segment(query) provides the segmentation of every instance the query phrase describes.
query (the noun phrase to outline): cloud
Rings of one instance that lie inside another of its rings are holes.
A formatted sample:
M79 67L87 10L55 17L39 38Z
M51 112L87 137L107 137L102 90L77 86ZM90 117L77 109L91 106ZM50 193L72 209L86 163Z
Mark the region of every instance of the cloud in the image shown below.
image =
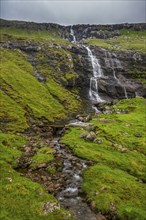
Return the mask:
M75 0L62 1L60 0L56 1L38 0L1 0L1 17L6 19L17 20L23 20L39 22L48 22L63 24L65 25L82 23L91 24L103 24L120 23L127 22L131 23L138 22L145 22L145 0L96 0L92 1L84 0L85 1Z

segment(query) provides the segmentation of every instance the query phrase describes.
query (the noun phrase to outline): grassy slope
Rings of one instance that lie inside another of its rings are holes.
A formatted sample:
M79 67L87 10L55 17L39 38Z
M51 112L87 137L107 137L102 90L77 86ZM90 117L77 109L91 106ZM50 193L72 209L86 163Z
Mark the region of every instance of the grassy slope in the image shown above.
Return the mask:
M51 122L56 120L65 119L67 115L67 109L70 114L77 111L80 105L79 101L75 100L75 97L68 91L59 84L52 80L47 83L48 88L43 84L39 82L33 75L33 69L31 65L26 61L24 56L22 52L15 50L16 51L3 49L1 52L1 78L0 82L2 91L1 92L2 103L1 110L1 119L6 119L2 125L6 130L16 131L21 131L28 127L27 120L29 120L29 116L34 117L38 120L41 120L42 117ZM55 91L60 94L60 99L62 98L65 103L65 100L68 104L68 107L61 104L59 100L55 98L53 92ZM70 105L74 104L71 109Z
M0 78L0 84L1 88L0 93L1 100L0 111L1 128L0 139L0 151L1 187L0 191L1 197L1 210L0 219L40 219L44 220L46 219L55 220L72 219L71 214L60 208L58 203L54 197L45 192L42 186L22 176L13 169L17 166L17 158L21 157L22 153L22 149L28 142L27 138L20 134L22 132L30 126L30 121L37 122L42 120L46 122L53 122L57 120L62 120L67 118L67 115L74 113L80 108L80 102L76 100L74 95L54 80L48 81L46 85L39 82L34 76L34 70L31 64L27 61L28 55L17 49L1 49ZM66 45L68 45L67 41L60 39L58 33L52 32L52 33L41 31L33 31L19 30L15 28L3 28L1 31L1 39L6 42L9 40L18 40L24 43L26 41L31 40L31 42L55 43ZM42 163L47 163L50 161L54 160L51 149L43 145L33 157L33 162L30 166L34 167ZM58 94L52 94L56 91L56 87ZM51 211L51 206L56 207ZM50 67L48 63L46 69ZM51 74L53 75L53 70L51 70ZM47 77L49 77L49 73L47 72ZM50 170L47 172L55 172ZM42 69L40 66L40 73ZM71 109L71 102L73 105Z
M93 118L92 122L96 127L96 134L98 143L87 141L80 137L81 133L88 133L82 129L76 128L72 128L66 133L62 139L62 142L68 145L73 151L77 155L81 157L95 162L95 165L84 171L84 180L83 189L92 205L95 209L104 213L113 213L113 209L119 219L136 219L141 220L145 219L145 197L146 189L143 181L146 181L145 170L146 160L145 128L145 99L141 98L134 98L136 99L122 100L112 109L118 109L125 112L122 114L118 114L114 113L110 115L101 115Z
M44 30L38 30L24 29L19 28L19 29L13 26L9 27L1 27L0 32L0 36L2 41L9 40L17 40L15 39L24 40L29 40L37 42L52 43L64 45L68 45L69 43L68 41L60 38L59 32L55 29L49 30L50 31Z
M84 41L92 45L100 46L104 48L106 48L112 50L121 50L125 51L126 50L130 50L139 52L146 53L146 31L138 31L126 30L122 30L118 32L120 32L121 36L115 38L105 39L106 40L100 39L95 39L97 38L90 39L86 39L88 40Z
M42 186L22 176L13 169L16 165L16 161L18 157L20 157L22 153L21 150L24 144L27 144L28 141L26 137L16 135L0 133L0 171L1 169L0 176L0 181L1 189L0 187L1 202L1 206L0 219L8 220L13 219L15 220L20 219L33 219L44 220L48 219L52 220L61 219L59 220L66 219L72 219L68 212L60 208L59 204L54 197L45 192ZM51 212L50 210L51 206L55 207Z

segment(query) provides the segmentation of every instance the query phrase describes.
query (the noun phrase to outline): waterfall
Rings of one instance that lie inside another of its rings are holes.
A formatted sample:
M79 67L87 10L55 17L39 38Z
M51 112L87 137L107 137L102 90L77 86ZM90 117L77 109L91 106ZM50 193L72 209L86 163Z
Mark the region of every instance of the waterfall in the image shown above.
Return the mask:
M126 90L125 86L123 86L124 91L125 95L125 98L128 99L127 91Z
M111 63L111 67L113 72L113 75L114 79L118 81L118 78L116 77L114 63L110 52L108 52L109 59L109 63Z
M90 83L89 94L90 100L91 100L95 103L103 102L105 100L102 100L98 93L98 79L102 77L103 75L103 73L100 65L98 60L92 53L92 52L89 47L85 46L86 49L88 53L88 57L90 58L93 70L93 75L90 79ZM93 107L94 109L96 108L94 107Z
M73 40L70 42L76 42L76 39L73 28L72 27L71 25L70 31L70 35L71 35Z
M116 56L116 54L105 51L106 60L105 61L106 65L112 69L114 79L116 80L119 85L123 88L124 92L125 98L128 99L127 90L126 92L126 87L122 85L122 84L118 78L116 77L115 68L121 69L122 67L121 62L116 58L113 59L112 56L113 54L115 58Z

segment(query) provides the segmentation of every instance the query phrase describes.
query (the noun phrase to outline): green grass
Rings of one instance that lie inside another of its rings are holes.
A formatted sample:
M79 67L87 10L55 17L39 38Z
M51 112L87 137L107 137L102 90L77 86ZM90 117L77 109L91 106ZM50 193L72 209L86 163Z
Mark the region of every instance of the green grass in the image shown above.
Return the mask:
M69 43L68 41L61 38L58 30L52 28L52 29L48 31L46 30L34 30L23 28L17 28L13 26L9 27L1 27L0 30L0 37L2 41L13 40L29 40L38 42L51 43L66 45L70 44Z
M4 129L14 131L22 131L28 127L28 121L30 116L36 118L36 120L41 120L42 117L51 122L58 120L66 119L68 114L66 110L67 108L70 114L76 112L80 105L79 101L76 100L75 96L71 94L68 90L66 90L60 85L51 80L47 84L48 88L43 84L39 82L33 75L33 69L31 65L26 61L24 54L17 50L13 51L1 49L1 54L1 78L0 82L2 91L2 101L3 105L1 111L0 117L7 119L7 123L3 123ZM61 99L62 105L60 102Z
M14 167L17 165L16 160L17 158L21 157L22 153L21 150L23 146L23 145L27 143L27 139L26 137L10 134L5 134L1 132L0 133L0 161L4 161L10 164Z
M146 31L141 31L125 30L126 29L118 31L120 32L121 36L108 39L96 39L98 38L88 39L84 41L92 45L100 46L104 48L106 48L112 50L120 50L127 51L125 50L134 51L145 53L146 51Z
M54 220L58 219L59 220L63 220L67 219L70 220L72 219L66 211L60 208L59 204L53 196L45 192L45 191L39 184L35 183L30 180L26 178L21 176L15 171L9 165L4 162L0 162L1 170L0 176L1 178L1 187L0 191L1 197L1 207L0 218L5 220L9 220L11 219L16 220L20 219L21 220L29 219L36 220L48 220L46 219ZM51 213L51 206L55 206L54 211L53 209Z
M40 164L47 163L48 163L54 160L54 156L53 155L54 150L50 148L46 147L44 147L40 149L37 151L37 155L36 153L32 158L33 162L31 163L31 167L35 167Z
M86 194L87 192L87 197L90 202L92 202L93 207L103 213L109 213L117 215L117 219L123 219L123 220L127 219L131 220L132 219L142 220L146 219L146 215L145 208L146 204L145 199L145 192L146 188L145 185L136 181L134 177L120 170L116 169L111 169L110 167L102 165L95 165L88 169L84 173L84 180L83 189Z
M46 84L50 93L51 94L59 100L59 101L65 108L69 112L74 113L78 112L81 107L81 102L77 100L76 101L76 96L70 92L66 89L60 86L60 84L49 78L48 79Z
M115 49L114 46L113 46L107 42L105 41L107 40L95 38L89 38L85 40L84 39L85 43L87 43L94 46L99 46L110 50Z
M95 127L96 138L101 140L101 143L86 140L80 137L81 134L88 132L81 128L70 128L61 139L61 142L69 146L77 156L95 162L96 165L87 169L84 174L84 184L83 189L92 204L96 203L95 207L98 211L102 211L104 213L111 213L110 204L114 203L116 206L116 214L119 219L143 219L144 215L144 207L143 203L146 190L143 183L138 183L141 182L146 181L145 169L146 165L146 154L145 131L145 109L146 101L142 98L133 98L135 99L122 100L117 103L113 108L113 114L102 114L93 118L91 122ZM105 183L107 190L104 191L103 195L97 196L99 189ZM114 111L119 111L124 112L121 114L116 114ZM128 190L124 189L125 185L128 185ZM129 190L129 197L127 201L127 193ZM113 185L113 192L112 189L112 183ZM108 193L108 187L110 190ZM121 185L119 184L121 180ZM95 191L95 194L92 192Z
M0 129L4 131L9 131L14 132L19 131L19 132L23 131L28 128L27 120L25 116L26 112L21 106L20 106L12 99L6 94L2 91L0 89L0 95L1 99L0 103L0 116L1 122Z
M17 159L22 156L22 149L28 142L27 138L19 135L9 134L0 133L0 186L1 184L0 191L1 198L0 213L0 219L9 220L13 219L16 220L20 219L21 220L29 219L36 220L48 220L46 219L54 220L58 219L59 220L64 220L66 219L71 220L72 218L70 213L60 208L60 206L55 198L51 195L45 192L44 188L38 184L24 177L20 174L16 172L13 168L17 167ZM39 150L36 156L37 163L42 162L38 156L39 154L43 156L43 162L46 158L45 155L50 156L49 161L53 159L52 152L52 150L44 147ZM56 207L51 212L51 205Z

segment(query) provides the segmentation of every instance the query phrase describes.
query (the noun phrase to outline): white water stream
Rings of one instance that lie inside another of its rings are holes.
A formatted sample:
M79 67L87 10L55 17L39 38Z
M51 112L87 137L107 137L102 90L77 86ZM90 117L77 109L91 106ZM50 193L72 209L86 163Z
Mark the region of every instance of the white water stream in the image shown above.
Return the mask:
M99 61L93 54L91 50L88 46L83 45L86 49L88 53L88 56L91 61L93 71L93 75L90 79L89 96L90 100L95 104L100 103L105 101L99 96L98 89L98 79L102 77L103 77L103 73L101 67L99 63ZM70 31L70 35L71 35L73 40L72 41L72 42L77 43L77 41L72 27L71 25ZM95 110L95 113L97 113L100 111L94 106L91 107Z
M93 70L93 75L90 79L90 82L89 95L90 98L95 104L98 103L105 101L99 96L98 89L98 79L100 79L103 75L103 73L100 65L98 60L93 54L90 48L86 46L85 47L88 53L88 56L91 61L92 66Z
M72 25L70 29L70 34L72 37L72 41L71 42L75 43L76 41L76 39L73 28L72 29Z

